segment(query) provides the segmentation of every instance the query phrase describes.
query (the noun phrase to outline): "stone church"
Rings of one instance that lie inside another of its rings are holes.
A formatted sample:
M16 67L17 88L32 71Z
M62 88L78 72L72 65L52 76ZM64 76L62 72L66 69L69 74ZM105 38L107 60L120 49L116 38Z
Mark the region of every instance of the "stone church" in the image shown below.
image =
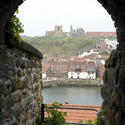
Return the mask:
M70 37L84 37L85 36L85 32L83 28L79 28L75 29L72 28L72 24L70 27L70 32L63 32L62 25L56 25L54 29L54 31L46 31L46 37L67 37L65 36Z
M61 25L56 26L58 25L56 25L54 29L54 31L46 31L46 37L62 37L66 36L66 33L64 33Z
M73 29L72 24L70 27L70 37L84 37L85 36L85 32L83 28L81 28Z

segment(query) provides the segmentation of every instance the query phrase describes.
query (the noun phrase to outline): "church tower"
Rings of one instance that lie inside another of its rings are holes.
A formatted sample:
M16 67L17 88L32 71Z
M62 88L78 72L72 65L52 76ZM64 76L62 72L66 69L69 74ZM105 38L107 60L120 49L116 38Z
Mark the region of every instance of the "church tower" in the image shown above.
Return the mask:
M70 36L72 36L73 32L73 28L71 24L70 26Z

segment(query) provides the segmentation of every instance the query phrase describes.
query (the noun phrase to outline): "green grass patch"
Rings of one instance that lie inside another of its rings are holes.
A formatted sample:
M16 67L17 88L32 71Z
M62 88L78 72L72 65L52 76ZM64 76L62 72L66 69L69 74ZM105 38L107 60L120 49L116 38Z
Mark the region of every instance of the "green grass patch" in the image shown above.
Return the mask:
M66 37L25 37L24 40L25 41L33 46L43 53L50 54L58 54L56 55L63 54L73 54L81 49L94 45L94 43L98 42L92 38L84 37L85 38L79 37L74 38Z

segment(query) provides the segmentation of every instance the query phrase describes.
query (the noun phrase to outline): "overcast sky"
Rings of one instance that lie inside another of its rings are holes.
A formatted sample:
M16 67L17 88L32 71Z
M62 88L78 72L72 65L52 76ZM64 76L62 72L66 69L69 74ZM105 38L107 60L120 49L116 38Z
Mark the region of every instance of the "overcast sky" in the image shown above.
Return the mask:
M114 23L111 18L110 15L108 15L107 11L95 0L27 0L20 6L19 11L19 16L21 20L21 21L24 25L24 31L25 29L24 35L33 36L40 36L44 35L46 30L54 30L54 26L57 25L61 25L63 26L63 30L68 32L72 23L74 29L75 28L80 27L84 28L85 31L115 31L114 27Z

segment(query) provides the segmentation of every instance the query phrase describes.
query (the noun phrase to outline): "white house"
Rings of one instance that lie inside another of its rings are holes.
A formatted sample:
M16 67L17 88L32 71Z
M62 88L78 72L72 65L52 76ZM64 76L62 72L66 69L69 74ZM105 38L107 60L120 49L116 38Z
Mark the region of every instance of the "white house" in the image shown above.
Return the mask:
M68 78L79 78L79 74L76 72L68 72Z
M82 58L86 56L88 56L94 54L99 54L99 52L95 52L94 48L93 50L91 50L88 52L84 52L80 55L78 55L78 58Z
M43 79L47 78L47 76L46 72L44 72L43 71L42 76Z
M73 63L72 63L69 68L68 77L69 79L73 78L71 79L96 79L96 61L90 60L86 61L80 62L81 61Z
M105 39L105 43L107 44L108 48L112 49L116 49L118 44L117 40L114 39L114 40Z
M73 79L96 79L96 72L88 72L90 73L86 72L68 72L68 78Z
M88 79L96 79L96 72L92 73L88 73Z

